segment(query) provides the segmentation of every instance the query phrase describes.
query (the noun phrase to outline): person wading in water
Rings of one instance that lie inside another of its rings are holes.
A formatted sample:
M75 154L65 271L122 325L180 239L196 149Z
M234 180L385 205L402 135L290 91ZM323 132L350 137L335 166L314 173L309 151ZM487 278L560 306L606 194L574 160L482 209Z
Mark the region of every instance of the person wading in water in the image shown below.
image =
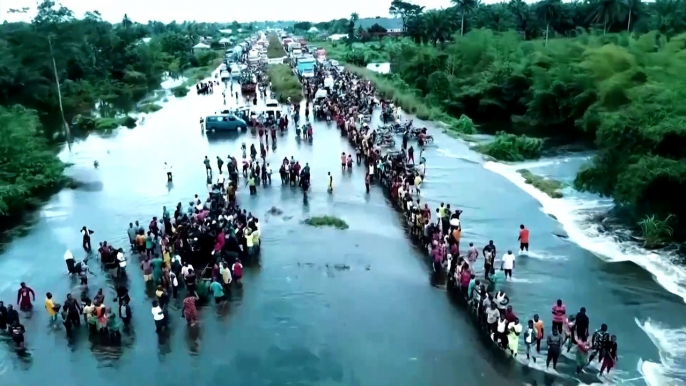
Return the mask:
M26 312L32 310L31 296L35 302L35 292L23 282L20 284L20 288L17 293L17 304L20 310Z

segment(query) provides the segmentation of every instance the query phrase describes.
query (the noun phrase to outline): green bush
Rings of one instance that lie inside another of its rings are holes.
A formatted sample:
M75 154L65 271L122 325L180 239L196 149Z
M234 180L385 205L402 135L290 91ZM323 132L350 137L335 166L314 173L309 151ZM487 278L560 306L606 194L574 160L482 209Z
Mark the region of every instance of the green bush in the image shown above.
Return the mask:
M545 193L553 198L561 198L564 196L560 190L562 188L562 184L558 181L553 179L542 177L534 174L530 171L526 169L521 169L517 171L521 176L525 178L525 183L530 184L539 190Z
M25 210L35 208L40 202L36 197L46 193L52 193L62 187L68 181L63 175L65 166L50 148L47 143L36 112L19 106L7 107L0 106L0 218L4 222L7 218L19 215Z
M664 220L660 220L652 215L651 216L647 216L641 221L639 223L644 240L644 247L649 248L656 248L662 246L664 241L671 238L673 235L673 229L669 224L674 219L672 215L667 216Z
M272 89L275 93L279 102L283 103L287 102L289 96L293 102L298 103L303 100L302 86L295 74L292 71L290 66L283 64L268 65L267 73L272 85Z
M476 126L470 118L463 114L460 118L456 120L450 125L450 129L459 133L466 134L476 134Z
M106 117L94 118L94 129L100 131L113 130L121 126L129 128L135 128L137 120L129 115L121 117L115 118Z
M325 216L317 216L311 217L305 220L304 223L311 226L318 227L333 227L342 230L348 229L349 227L347 223L343 220L337 217L333 216L323 215Z
M496 133L495 139L491 142L477 146L478 150L498 160L507 161L522 161L528 159L535 159L540 157L543 143L542 139L528 137L525 135L519 135L511 134L500 131Z
M118 124L125 127L130 128L135 128L136 126L137 119L127 115L127 116L122 117L117 119Z
M146 103L148 104L143 104L138 106L137 111L140 113L153 113L162 109L162 106L159 105L154 103Z
M95 119L95 129L99 131L109 130L113 130L119 127L120 126L119 119L115 118L104 117L100 117Z
M183 85L179 86L178 86L171 89L172 93L175 97L184 97L188 94L189 90L187 86Z

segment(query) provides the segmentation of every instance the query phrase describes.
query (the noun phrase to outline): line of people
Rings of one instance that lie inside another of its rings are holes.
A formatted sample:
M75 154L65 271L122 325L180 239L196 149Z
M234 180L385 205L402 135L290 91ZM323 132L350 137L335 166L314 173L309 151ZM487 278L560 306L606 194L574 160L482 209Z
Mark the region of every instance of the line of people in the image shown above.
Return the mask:
M524 340L526 357L536 359L530 347L535 346L536 353L540 353L540 344L544 339L547 344L546 365L556 367L562 348L566 343L568 352L575 348L576 369L579 374L596 357L601 365L600 374L611 371L617 361L617 337L608 333L608 328L605 323L591 335L589 331L589 319L583 306L577 314L567 316L565 305L558 299L552 309L552 327L549 334L545 336L544 324L539 315L535 315L522 327L504 290L504 284L512 275L516 265L514 253L510 250L496 263L497 250L492 240L482 250L484 258L483 280L477 278L476 266L479 253L474 244L470 243L465 255L461 254L460 245L462 230L460 216L462 212L442 203L435 209L436 217L432 222L432 212L427 203L422 203L419 189L425 177L426 165L421 154L419 166L415 164L412 147L407 148L409 135L403 135L402 150L383 153L375 137L377 133L366 124L355 120L360 113L370 113L376 103L373 84L345 71L341 73L320 73L305 86L312 90L323 86L324 77L332 75L336 78L333 92L324 104L326 111L332 111L355 148L358 164L363 162L365 167L365 183L368 190L370 181L377 180L388 193L399 210L404 213L410 235L425 248L433 264L435 280L447 275L447 286L450 292L465 300L479 323L491 336L494 342L515 356L519 353L518 342ZM529 232L522 223L519 234L520 251L529 251ZM341 168L350 167L352 156L341 155ZM426 132L422 130L418 138L422 151Z

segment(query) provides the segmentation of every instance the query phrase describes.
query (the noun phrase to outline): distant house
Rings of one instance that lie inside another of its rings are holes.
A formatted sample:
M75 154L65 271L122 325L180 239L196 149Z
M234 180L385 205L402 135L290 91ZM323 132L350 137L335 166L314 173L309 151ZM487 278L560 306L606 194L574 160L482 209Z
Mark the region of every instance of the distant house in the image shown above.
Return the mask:
M331 41L337 41L346 38L348 38L348 34L332 34L334 35L330 35L327 39Z
M392 33L399 33L403 32L402 29L403 28L390 28L392 29L387 29L387 32Z
M218 31L221 33L224 34L232 34L232 30L230 29L222 29Z
M229 44L231 43L233 39L232 38L224 37L225 38L221 38L219 41L220 44Z
M199 43L194 46L193 47L193 52L195 53L205 51L210 49L210 46L206 44L202 43Z
M148 44L151 40L151 38L149 37L144 37L146 38L142 38L137 44Z
M237 31L239 33L243 32L243 29L242 28L238 28Z
M308 31L308 33L315 33L319 32L319 31L316 27L312 26Z

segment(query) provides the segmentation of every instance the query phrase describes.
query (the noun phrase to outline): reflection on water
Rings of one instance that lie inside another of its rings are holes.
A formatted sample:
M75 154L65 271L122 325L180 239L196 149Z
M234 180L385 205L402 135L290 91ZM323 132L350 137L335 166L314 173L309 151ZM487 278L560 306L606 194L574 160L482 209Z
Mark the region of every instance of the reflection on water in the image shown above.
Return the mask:
M169 310L170 330L157 336L150 311L152 292L144 286L137 256L128 253L127 284L132 298L133 320L120 345L111 345L87 334L84 327L67 340L63 329L49 329L40 303L34 318L24 320L29 358L19 357L6 342L0 361L3 382L41 384L62 373L71 385L89 385L96 379L105 385L127 383L134 385L194 382L239 385L297 384L310 385L439 385L579 383L514 363L487 344L464 312L447 301L445 292L428 284L430 268L423 255L407 241L401 220L379 188L366 195L361 170L341 172L337 155L350 149L335 127L315 123L313 144L296 141L292 131L277 138L277 147L267 157L272 166L292 155L311 165L313 184L305 204L300 190L279 184L278 178L251 197L244 188L239 193L240 206L262 216L264 232L261 265L244 269L244 288L232 290L228 304L199 307L200 325L189 329L180 316L180 299L173 300ZM10 303L21 280L36 290L39 303L48 290L61 302L69 291L80 297L81 291L66 273L62 256L68 247L81 259L79 228L86 225L95 231L93 242L106 240L116 247L127 245L127 223L160 215L162 206L188 202L195 194L207 194L203 158L240 154L240 143L256 143L254 132L205 137L198 128L198 118L221 106L221 93L173 99L159 112L148 116L145 125L132 130L117 130L107 139L95 136L76 143L64 159L75 164L72 171L99 185L97 189L65 190L52 198L28 235L11 243L0 260L0 298ZM675 320L673 308L682 306L667 296L640 268L613 265L611 269L574 245L553 235L559 225L539 210L538 203L503 178L483 169L466 146L435 131L436 145L427 149L428 177L422 190L423 201L434 207L442 201L464 210L465 238L479 246L493 239L501 250L516 246L516 228L523 221L532 232L532 257L517 259L516 282L505 284L520 320L536 313L547 316L554 299L563 298L570 312L584 306L589 309L592 329L604 321L620 339L619 377L634 377L638 357L659 359L651 343L632 320L658 314L667 324ZM94 262L89 294L104 288L108 307L114 307L115 282ZM325 214L337 215L351 226L347 231L311 228L300 223L308 216ZM174 182L168 185L162 166L165 161L173 164ZM335 194L326 193L326 172L333 174ZM561 367L571 367L571 360L562 358ZM99 169L91 167L97 158Z

